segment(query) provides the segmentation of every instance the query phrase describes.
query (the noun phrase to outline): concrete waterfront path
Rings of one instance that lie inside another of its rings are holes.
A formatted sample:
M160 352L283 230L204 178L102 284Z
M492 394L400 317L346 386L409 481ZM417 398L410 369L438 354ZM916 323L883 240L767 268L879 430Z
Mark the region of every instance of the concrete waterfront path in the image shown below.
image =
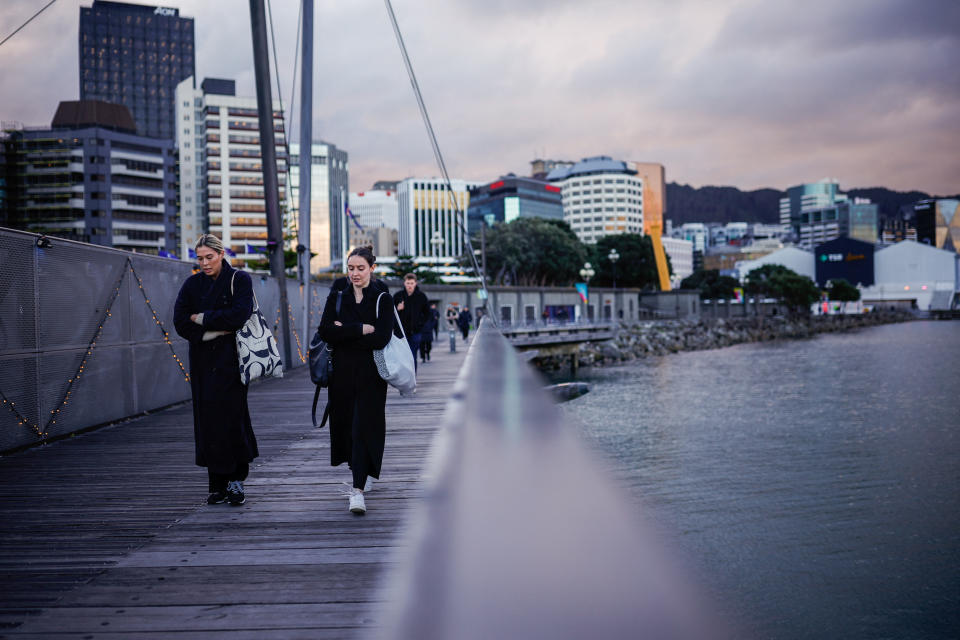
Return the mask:
M349 513L340 489L351 479L347 467L329 467L329 432L312 428L309 412L313 389L305 366L287 373L287 377L258 384L251 391L249 402L261 455L252 465L245 506L206 505L206 470L193 465L192 409L189 403L0 459L0 638L88 639L191 638L242 640L276 638L349 638L361 636L377 622L379 585L385 567L395 556L405 516L419 497L421 472L467 349L458 338L458 353L450 354L444 339L435 343L432 362L420 366L418 393L411 399L400 398L393 388L388 392L386 448L381 478L367 498L368 513L360 518Z

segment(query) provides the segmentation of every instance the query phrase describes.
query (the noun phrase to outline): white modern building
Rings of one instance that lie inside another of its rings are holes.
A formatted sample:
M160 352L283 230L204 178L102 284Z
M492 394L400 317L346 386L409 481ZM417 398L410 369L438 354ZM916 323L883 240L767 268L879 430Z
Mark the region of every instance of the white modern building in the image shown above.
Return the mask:
M231 263L241 265L265 259L268 236L257 105L256 98L235 96L235 80L206 78L196 90L192 76L177 85L176 100L177 143L180 161L181 257L186 260L199 234L209 232L221 237L225 246L235 255ZM279 103L275 101L273 119L281 207L287 198L287 162L283 136L284 125Z
M692 275L694 269L693 260L693 243L687 240L669 237L662 237L662 242L665 252L669 258L673 271L671 278L671 285L676 289L682 280Z
M753 260L736 262L737 278L742 281L751 271L767 264L775 264L783 266L800 275L807 276L812 280L816 279L815 257L813 252L793 247L787 247Z
M348 185L347 153L328 142L314 142L311 146L311 157L310 252L316 255L311 259L311 273L330 269L334 260L333 256L341 256L343 249L342 237L332 234L344 226L344 207ZM299 201L300 143L290 143L290 197L288 207L292 229L299 227Z
M376 189L372 190L350 193L349 206L351 215L350 224L350 247L371 243L379 262L385 266L392 261L383 259L396 257L398 253L399 235L399 217L398 194L396 189Z
M562 190L562 202L564 219L583 243L594 243L603 236L627 233L643 234L644 230L644 185L636 170L631 168L629 163L614 160L606 156L585 158L572 166L559 166L546 175L546 180L560 186Z
M958 289L958 257L956 253L909 240L905 240L876 251L874 255L875 285L862 289L863 304L882 306L884 302L911 300L919 310L928 310L932 308L949 309L955 298L955 293Z
M396 190L370 190L350 193L349 202L350 209L357 222L363 227L382 227L393 229L399 229L399 217L398 196Z
M399 233L398 240L398 254L413 256L415 261L447 275L458 275L460 271L459 260L465 249L466 212L469 205L469 189L478 187L484 183L455 179L451 180L452 194L443 178L406 178L399 183L397 192ZM463 218L458 221L458 206Z
M693 251L705 252L708 243L709 231L706 225L702 223L685 223L680 228L680 237L692 243L693 247ZM674 232L676 236L676 230Z

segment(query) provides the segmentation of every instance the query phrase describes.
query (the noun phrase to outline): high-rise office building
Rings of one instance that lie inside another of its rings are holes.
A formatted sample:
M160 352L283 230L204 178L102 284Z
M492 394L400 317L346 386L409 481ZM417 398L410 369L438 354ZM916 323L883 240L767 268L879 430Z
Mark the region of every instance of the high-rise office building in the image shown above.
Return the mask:
M878 242L878 207L865 198L856 198L852 200L842 201L832 206L805 210L800 215L798 246L807 249L812 249L823 243L842 237L847 237L872 244Z
M176 90L177 136L180 164L181 221L182 251L185 260L199 233L209 232L221 237L225 246L235 254L232 263L240 265L265 259L268 234L257 102L254 97L236 97L234 80L206 78L197 90L192 77L180 83ZM275 101L273 117L280 206L286 204L287 178L287 161L283 135L284 125L279 103Z
M466 221L457 221L457 206L465 215L470 203L470 188L479 187L481 183L457 179L451 180L453 195L448 188L445 180L437 178L407 178L398 184L399 233L398 250L400 255L410 255L419 263L428 265L441 273L454 274L460 271L458 260L464 254L465 240L460 224Z
M912 208L911 220L914 224L916 239L937 248L950 250L960 254L960 216L956 215L960 207L960 201L953 199L927 199L915 203Z
M79 83L81 100L98 100L125 105L133 115L138 135L173 140L175 136L175 94L178 83L195 74L194 31L194 18L180 17L179 9L96 0L92 7L80 7L79 46Z
M830 207L840 202L848 201L847 195L839 192L839 184L835 179L825 178L817 182L798 185L788 188L785 197L780 199L779 204L780 223L786 233L792 233L799 236L802 212Z
M310 252L316 254L311 260L311 273L332 268L332 256L342 254L342 242L338 235L335 239L330 232L332 228L341 228L344 211L343 203L348 189L347 153L330 143L316 142L311 145L311 183ZM290 149L291 157L290 161L291 183L289 208L292 222L299 223L299 200L300 144L291 142Z
M643 181L629 164L606 156L599 156L584 159L572 166L558 166L547 175L546 179L554 184L561 186L564 218L582 242L591 243L606 235L644 232L644 218Z
M8 176L8 224L16 228L101 245L154 254L177 251L175 155L172 142L134 134L135 125L129 111L124 106L95 101L70 101L60 103L49 129L8 130L6 141Z
M481 222L486 223L488 227L499 222L508 222L521 217L534 217L563 220L562 188L539 179L520 177L510 174L495 181L471 190L468 214L468 230L471 234L480 229Z

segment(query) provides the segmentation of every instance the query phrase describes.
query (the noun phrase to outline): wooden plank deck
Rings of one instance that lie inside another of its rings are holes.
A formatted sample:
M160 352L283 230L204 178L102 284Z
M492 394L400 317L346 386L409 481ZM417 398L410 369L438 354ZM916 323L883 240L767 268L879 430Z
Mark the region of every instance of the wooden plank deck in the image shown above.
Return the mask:
M206 471L193 465L192 410L189 403L49 445L0 458L0 638L158 639L351 638L364 635L377 621L381 572L395 556L405 516L420 494L420 474L467 348L458 339L458 352L451 355L444 341L436 342L432 362L420 366L418 393L408 401L390 389L387 408L387 437L382 479L367 497L368 513L360 518L349 513L340 489L351 480L347 466L329 467L329 432L312 428L309 411L313 390L305 367L252 388L249 403L261 454L252 467L244 506L206 505Z

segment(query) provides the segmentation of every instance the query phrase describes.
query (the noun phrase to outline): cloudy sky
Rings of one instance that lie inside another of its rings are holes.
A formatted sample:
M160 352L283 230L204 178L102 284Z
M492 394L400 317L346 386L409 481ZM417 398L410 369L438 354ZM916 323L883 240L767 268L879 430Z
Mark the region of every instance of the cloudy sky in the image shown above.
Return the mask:
M689 184L779 188L833 176L844 189L878 186L944 195L960 192L960 1L944 0L549 0L392 0L452 178L491 180L510 171L525 176L534 157L574 160L595 154L665 164L668 180ZM438 173L382 0L316 0L314 134L349 152L352 190L365 190L376 180ZM92 0L60 0L0 48L0 120L47 126L59 100L78 98L78 9ZM187 0L162 3L196 19L197 76L235 78L240 95L254 95L248 2L241 0ZM272 0L284 103L290 102L299 1ZM5 37L43 5L40 0L3 0L0 4L0 37Z

